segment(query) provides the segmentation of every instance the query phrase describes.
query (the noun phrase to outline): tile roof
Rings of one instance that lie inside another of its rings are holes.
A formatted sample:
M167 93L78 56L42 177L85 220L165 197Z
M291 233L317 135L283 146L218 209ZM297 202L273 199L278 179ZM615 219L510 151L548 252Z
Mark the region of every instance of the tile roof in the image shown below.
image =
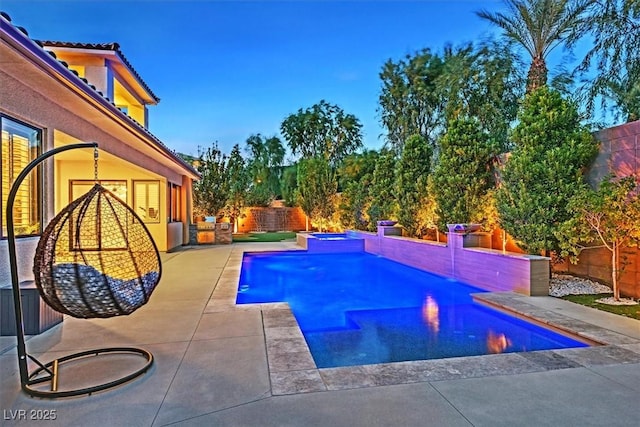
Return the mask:
M115 42L109 43L92 43L70 42L59 41L41 40L33 40L44 47L70 48L96 50L106 50L115 52L136 78L148 93L154 98L157 103L161 100L158 98L144 81L124 55L120 49L119 44Z
M154 135L144 126L117 107L113 101L108 98L93 85L89 83L87 79L79 77L78 73L74 70L70 69L64 61L57 60L56 55L51 51L47 51L44 47L43 42L36 40L30 38L26 29L22 27L15 25L7 13L0 11L0 16L5 20L13 27L25 35L30 41L34 43L40 48L42 53L49 55L73 74L76 78L82 82L97 94L101 98L108 102L136 127L140 130L156 143L162 150L168 153L178 163L200 178L200 174L194 166L182 158L176 151L171 149L167 146L158 138ZM114 47L121 58L131 69L132 72L135 72L126 59L119 50L118 43L112 43L99 46L110 46ZM79 43L75 45L88 45ZM142 78L139 82L143 83Z

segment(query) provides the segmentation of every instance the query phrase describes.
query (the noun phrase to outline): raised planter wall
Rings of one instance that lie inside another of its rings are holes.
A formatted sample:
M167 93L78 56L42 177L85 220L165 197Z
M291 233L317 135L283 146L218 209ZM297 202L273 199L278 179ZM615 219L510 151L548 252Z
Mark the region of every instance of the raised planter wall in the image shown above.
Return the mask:
M504 252L480 248L465 248L456 252L453 277L464 282L492 291L511 291L530 296L547 296L549 289L549 259L539 256Z
M389 235L379 228L377 233L371 233L355 231L353 233L364 239L365 251L382 256L404 264L443 276L459 280L480 288L492 291L511 291L530 296L548 295L549 283L549 259L544 257L507 252L483 248L472 247L464 240L482 241L482 239L471 239L472 234L467 235L449 232L447 244Z

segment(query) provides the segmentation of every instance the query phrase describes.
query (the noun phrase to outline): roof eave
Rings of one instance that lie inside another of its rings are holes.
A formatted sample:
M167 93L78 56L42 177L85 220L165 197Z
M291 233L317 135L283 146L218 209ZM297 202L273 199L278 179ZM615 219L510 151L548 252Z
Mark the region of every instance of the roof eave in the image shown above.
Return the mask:
M49 74L98 106L106 113L133 131L138 133L142 139L148 141L150 146L163 155L170 158L175 163L179 164L190 178L197 180L201 177L194 167L186 162L166 146L156 137L140 124L136 122L118 108L111 102L99 94L96 90L91 88L87 82L76 75L68 68L46 51L26 34L4 17L0 16L0 36L15 49L21 52L25 57L45 70Z

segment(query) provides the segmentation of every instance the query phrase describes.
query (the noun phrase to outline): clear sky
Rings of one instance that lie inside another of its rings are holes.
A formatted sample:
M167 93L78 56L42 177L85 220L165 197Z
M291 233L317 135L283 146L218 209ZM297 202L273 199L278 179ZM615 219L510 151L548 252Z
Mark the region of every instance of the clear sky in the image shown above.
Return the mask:
M387 59L398 60L423 48L441 49L447 42L456 45L480 39L498 31L473 13L482 8L496 10L502 7L500 0L480 1L391 0L311 1L133 0L0 0L0 9L11 16L13 24L24 27L34 39L90 43L118 42L122 52L151 89L161 100L158 105L149 107L149 130L171 148L180 152L196 155L199 147L208 147L216 140L227 154L235 143L242 145L250 134L279 135L279 126L285 117L324 99L361 119L365 147L377 149L384 143L377 109L381 83L378 74Z

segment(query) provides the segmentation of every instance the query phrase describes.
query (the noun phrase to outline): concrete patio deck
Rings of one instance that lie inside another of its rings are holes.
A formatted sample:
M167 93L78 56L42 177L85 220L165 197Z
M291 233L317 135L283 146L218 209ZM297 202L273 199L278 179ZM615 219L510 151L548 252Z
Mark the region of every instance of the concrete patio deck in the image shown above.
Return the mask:
M227 426L531 426L631 426L640 423L640 321L618 317L550 297L528 297L512 294L483 294L482 300L559 327L570 329L606 345L579 349L495 355L317 370L297 324L286 304L235 306L234 300L243 251L297 249L294 242L187 247L177 252L162 255L164 275L149 303L128 317L88 320L65 318L63 323L38 336L28 337L27 350L42 361L83 350L113 346L140 346L154 353L155 363L148 373L118 388L85 397L50 400L31 398L20 390L14 337L0 337L0 419L2 425L127 426L204 425ZM92 372L69 369L61 372L61 387L83 383ZM115 364L102 361L92 365L99 375L107 375L128 361L118 359ZM54 409L56 420L50 421L34 419Z

